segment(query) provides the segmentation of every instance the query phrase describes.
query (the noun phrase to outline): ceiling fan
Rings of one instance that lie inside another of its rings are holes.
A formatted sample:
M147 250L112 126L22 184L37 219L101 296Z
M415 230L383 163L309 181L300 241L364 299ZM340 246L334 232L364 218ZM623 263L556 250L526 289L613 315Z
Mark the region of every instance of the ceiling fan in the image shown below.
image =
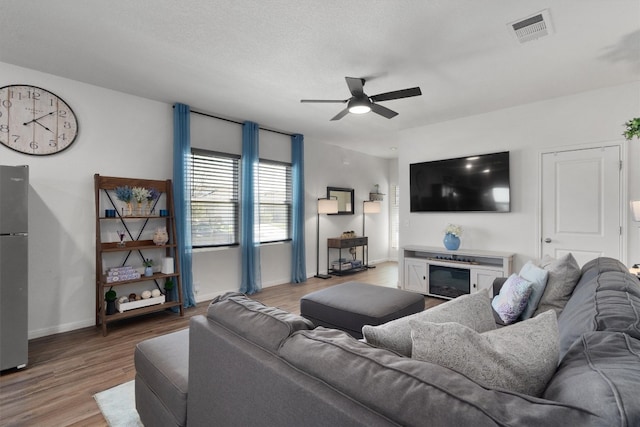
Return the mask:
M348 87L353 97L342 100L324 100L302 99L301 103L348 103L347 108L341 111L330 120L338 120L345 116L349 112L356 114L363 114L372 111L389 119L394 117L399 114L394 111L376 103L376 102L385 101L422 95L420 88L417 87L378 94L373 96L368 96L363 90L365 82L364 78L345 77Z

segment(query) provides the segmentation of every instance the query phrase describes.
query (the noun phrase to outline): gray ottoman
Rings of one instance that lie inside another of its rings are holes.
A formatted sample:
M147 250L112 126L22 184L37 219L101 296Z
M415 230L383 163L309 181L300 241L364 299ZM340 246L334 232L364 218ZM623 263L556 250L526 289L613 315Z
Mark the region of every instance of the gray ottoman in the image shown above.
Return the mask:
M322 326L342 330L357 338L362 338L362 326L367 325L379 325L395 319L423 311L425 306L425 300L423 295L403 290L356 282L348 282L304 295L300 301L300 311L302 316L310 320L317 326Z
M179 331L146 340L137 344L134 354L134 362L136 371L135 384L135 396L136 408L142 422L146 426L185 426L187 421L187 401L189 354L189 329Z

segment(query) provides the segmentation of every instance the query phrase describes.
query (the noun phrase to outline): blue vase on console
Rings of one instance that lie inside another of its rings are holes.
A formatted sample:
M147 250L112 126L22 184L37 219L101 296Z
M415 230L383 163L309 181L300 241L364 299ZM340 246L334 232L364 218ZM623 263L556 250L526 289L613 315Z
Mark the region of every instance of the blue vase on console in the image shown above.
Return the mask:
M456 250L459 248L460 244L460 238L450 233L446 233L444 238L443 241L444 245L447 250Z

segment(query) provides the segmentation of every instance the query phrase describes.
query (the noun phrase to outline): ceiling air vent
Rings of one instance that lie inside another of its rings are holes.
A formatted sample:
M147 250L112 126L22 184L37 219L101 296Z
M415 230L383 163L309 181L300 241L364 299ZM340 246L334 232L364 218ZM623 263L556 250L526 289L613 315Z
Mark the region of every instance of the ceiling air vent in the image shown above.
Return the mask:
M549 10L546 9L530 16L508 24L509 29L510 31L520 43L524 43L553 34L553 30L550 17Z

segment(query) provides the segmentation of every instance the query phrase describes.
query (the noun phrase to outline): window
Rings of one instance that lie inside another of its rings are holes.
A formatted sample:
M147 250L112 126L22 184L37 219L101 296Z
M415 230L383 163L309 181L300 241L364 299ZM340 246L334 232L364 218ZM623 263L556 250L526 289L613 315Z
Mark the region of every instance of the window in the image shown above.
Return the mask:
M239 200L239 156L224 154L201 150L192 149L191 162L191 216L192 244L193 248L235 245L239 244L238 231L239 216L238 212Z
M191 214L192 248L239 245L239 179L240 157L232 155L196 149L192 149L191 158ZM269 243L290 240L291 204L291 164L261 160L258 167L258 181L256 187L257 197L259 197L258 218L255 225L255 234L260 243Z
M292 187L291 182L291 164L260 160L259 165L257 191L259 195L259 220L255 226L255 233L261 244L265 243L290 240L291 204Z

